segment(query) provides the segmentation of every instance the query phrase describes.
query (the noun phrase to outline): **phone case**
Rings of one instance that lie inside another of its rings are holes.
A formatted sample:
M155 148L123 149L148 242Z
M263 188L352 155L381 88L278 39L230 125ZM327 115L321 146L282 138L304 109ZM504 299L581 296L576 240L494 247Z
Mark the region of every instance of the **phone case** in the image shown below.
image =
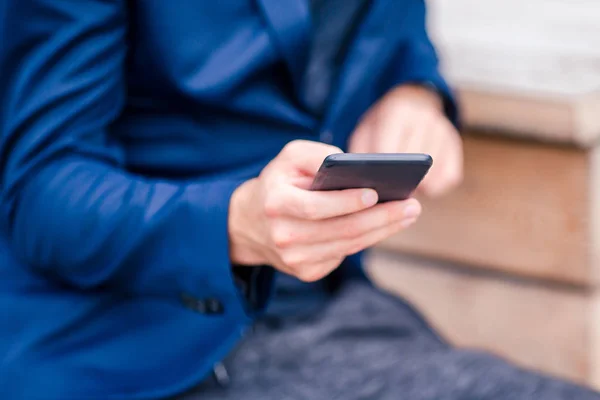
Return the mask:
M410 197L428 172L433 163L431 156L424 154L355 154L344 153L328 156L323 162L313 182L311 190L340 190L356 188L371 188L377 191L380 202L404 200Z

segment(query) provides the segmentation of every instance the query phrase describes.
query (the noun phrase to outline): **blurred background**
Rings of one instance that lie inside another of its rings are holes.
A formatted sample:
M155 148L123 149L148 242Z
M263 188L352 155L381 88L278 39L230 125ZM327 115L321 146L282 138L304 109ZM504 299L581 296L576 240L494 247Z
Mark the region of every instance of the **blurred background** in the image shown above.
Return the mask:
M429 31L439 50L444 71L456 88L462 108L466 158L466 177L462 188L444 198L424 203L424 217L415 227L383 243L369 254L370 273L384 288L403 295L424 311L431 322L456 344L489 350L522 365L600 388L600 23L600 0L429 0Z

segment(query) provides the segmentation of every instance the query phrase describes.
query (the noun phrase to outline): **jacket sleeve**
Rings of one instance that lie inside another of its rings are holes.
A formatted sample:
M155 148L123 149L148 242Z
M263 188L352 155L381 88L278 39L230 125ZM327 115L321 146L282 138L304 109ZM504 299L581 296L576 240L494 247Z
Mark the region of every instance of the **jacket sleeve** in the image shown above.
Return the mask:
M182 292L223 300L239 294L234 283L229 255L227 224L230 195L241 182L223 179L216 180L202 179L186 183L153 180L125 172L121 147L107 132L107 128L120 114L125 103L124 63L127 39L126 0L5 0L0 15L0 36L4 38L0 50L0 205L11 247L24 264L42 274L82 289L106 285L125 292L160 295L178 295ZM263 280L270 280L270 273L263 273Z
M399 85L409 83L419 83L435 89L443 99L446 113L449 119L457 126L459 125L459 113L454 92L440 72L438 54L428 34L426 26L426 6L424 0L410 0L406 11L409 15L404 18L404 23L408 25L408 33L397 52L394 73L394 84Z

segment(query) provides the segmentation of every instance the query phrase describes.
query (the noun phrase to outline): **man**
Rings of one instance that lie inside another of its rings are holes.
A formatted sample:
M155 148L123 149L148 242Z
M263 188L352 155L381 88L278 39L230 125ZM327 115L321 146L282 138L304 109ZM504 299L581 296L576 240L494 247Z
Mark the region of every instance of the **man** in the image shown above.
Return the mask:
M376 194L366 189L316 194L306 189L324 157L334 152L427 152L436 163L420 189L426 195L442 194L460 182L462 156L452 95L437 69L436 54L425 32L425 8L422 0L324 1L292 0L4 0L0 9L1 27L0 113L0 177L2 224L0 239L0 306L3 310L0 334L0 392L4 399L69 399L258 398L262 399L347 398L392 399L599 398L585 389L519 370L491 357L451 349L408 304L378 292L366 282L358 260L361 251L414 223L421 210L417 200L376 205Z

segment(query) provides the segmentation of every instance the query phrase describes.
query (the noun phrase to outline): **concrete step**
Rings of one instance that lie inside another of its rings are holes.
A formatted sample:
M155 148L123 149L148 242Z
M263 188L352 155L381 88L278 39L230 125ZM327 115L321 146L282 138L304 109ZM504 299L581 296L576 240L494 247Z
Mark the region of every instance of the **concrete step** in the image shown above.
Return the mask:
M400 253L420 255L465 264L477 269L489 269L539 279L590 287L596 285L598 272L600 205L600 181L597 148L584 149L487 136L472 132L465 134L465 181L457 191L441 199L423 199L424 212L420 220L412 228L381 243L379 247Z
M595 292L566 285L546 285L530 280L523 280L492 274L442 262L410 257L401 257L394 253L376 250L370 252L367 258L368 271L375 282L385 290L402 296L418 308L436 329L457 346L486 350L515 362L519 365L570 380L600 388L598 369L600 360L598 326L600 322Z

